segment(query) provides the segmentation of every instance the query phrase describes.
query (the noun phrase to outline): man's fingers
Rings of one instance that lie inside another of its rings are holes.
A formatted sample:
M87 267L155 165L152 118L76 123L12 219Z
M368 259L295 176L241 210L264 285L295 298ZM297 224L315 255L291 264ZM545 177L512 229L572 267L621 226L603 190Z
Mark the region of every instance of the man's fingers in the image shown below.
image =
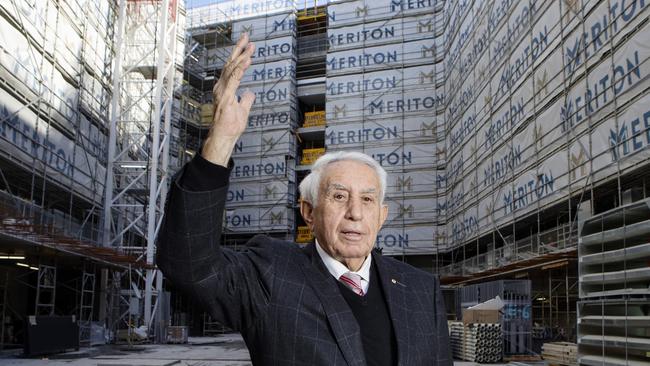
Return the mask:
M248 43L249 38L247 33L242 33L242 34L236 44L233 48L230 56L228 60L228 62L232 62L231 61L236 59L240 54L244 52L245 48Z
M247 47L244 52L237 57L231 64L232 70L247 62L247 61L253 61L252 60L251 56L253 55L255 48L255 44L251 42L247 46ZM243 69L246 70L247 66ZM249 64L246 65L250 65L250 62L247 63Z
M229 74L246 60L251 58L255 47L254 43L248 42L242 46L244 48L238 49L240 52L235 53L234 50L224 68L221 76L228 76Z
M255 49L255 45L252 43L248 43L244 52L237 57L237 59L228 61L222 73L218 82L213 89L214 102L216 103L221 100L231 101L234 96L245 71L251 63L252 61L251 57Z
M218 82L217 81L214 85L212 90L213 94L213 99L216 103L217 96L221 94L221 90L223 89L222 83Z
M220 80L223 80L227 84L230 78L234 76L241 80L241 76L237 75L240 71L237 70L241 68L241 71L245 71L248 66L251 62L251 56L255 48L254 43L248 43L246 50L235 59L228 62L225 66L221 76Z
M251 44L248 41L248 35L245 33L243 33L237 43L234 47L221 73L219 80L215 84L212 91L215 98L214 99L215 104L218 98L223 92L224 85L226 84L234 68L238 63L237 59L241 56L246 53Z
M234 68L230 75L228 80L226 80L226 86L221 97L223 100L228 101L232 100L235 96L241 80L243 76L245 70L250 64L252 60L248 59L241 64Z
M244 109L247 113L251 111L250 110L256 98L255 94L248 90L246 90L241 96L240 100L240 104Z

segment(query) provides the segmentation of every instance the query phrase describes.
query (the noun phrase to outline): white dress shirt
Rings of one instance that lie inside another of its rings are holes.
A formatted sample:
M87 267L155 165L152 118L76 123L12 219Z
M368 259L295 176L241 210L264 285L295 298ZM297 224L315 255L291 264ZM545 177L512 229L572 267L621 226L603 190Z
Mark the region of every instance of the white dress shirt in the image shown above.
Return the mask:
M352 271L343 264L332 257L321 247L316 239L315 243L317 251L329 272L335 277L338 282L340 276L348 272L352 272L358 274L361 278L361 285L364 294L367 293L370 277L370 268L372 255L370 254L367 256L359 271Z

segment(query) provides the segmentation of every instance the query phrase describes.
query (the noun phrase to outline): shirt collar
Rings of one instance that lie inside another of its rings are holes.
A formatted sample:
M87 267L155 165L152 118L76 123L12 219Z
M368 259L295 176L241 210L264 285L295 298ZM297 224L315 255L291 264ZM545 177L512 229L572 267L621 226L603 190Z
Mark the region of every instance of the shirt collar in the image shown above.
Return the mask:
M367 256L359 271L352 271L343 264L332 257L321 247L317 240L315 240L316 249L323 262L330 273L333 276L338 280L340 276L348 272L352 272L357 274L361 276L362 280L369 282L370 278L370 270L372 255L370 254Z

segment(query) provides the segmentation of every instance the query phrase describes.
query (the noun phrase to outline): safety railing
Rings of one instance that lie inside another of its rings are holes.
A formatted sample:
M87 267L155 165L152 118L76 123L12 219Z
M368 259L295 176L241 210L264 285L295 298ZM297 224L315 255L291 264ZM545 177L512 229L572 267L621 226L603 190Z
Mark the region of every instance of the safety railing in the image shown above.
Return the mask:
M517 241L467 259L441 267L440 272L441 276L460 276L469 275L480 272L505 266L509 264L532 258L541 255L577 247L578 239L576 227L571 228L569 224L565 224L555 228L521 239Z
M31 203L15 197L13 197L6 192L0 190L0 230L6 232L17 234L29 238L30 234L42 234L61 235L97 245L100 245L100 241L102 237L100 229L95 227L90 221L83 225L75 219L64 213L44 209Z

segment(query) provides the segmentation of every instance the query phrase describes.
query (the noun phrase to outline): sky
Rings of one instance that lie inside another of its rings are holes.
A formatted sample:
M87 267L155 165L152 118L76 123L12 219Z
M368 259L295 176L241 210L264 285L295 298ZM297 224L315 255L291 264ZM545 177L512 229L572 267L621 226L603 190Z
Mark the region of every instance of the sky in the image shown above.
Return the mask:
M189 9L202 6L230 1L231 0L185 0L185 4L187 9ZM317 1L318 5L327 3L327 0L299 0L295 0L296 6L300 8L305 5L309 6L313 6L314 1ZM236 1L238 0L233 0Z
M187 0L185 1L186 5L186 8L190 9L190 8L202 6L212 4L224 2L229 1L227 0Z

